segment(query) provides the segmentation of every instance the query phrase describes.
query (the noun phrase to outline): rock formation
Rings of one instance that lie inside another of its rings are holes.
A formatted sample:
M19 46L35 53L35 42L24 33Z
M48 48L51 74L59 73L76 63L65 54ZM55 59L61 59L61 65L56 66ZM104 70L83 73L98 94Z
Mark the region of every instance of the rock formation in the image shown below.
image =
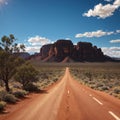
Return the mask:
M87 42L78 42L77 46L76 46L78 57L78 61L105 61L105 55L104 57L103 53L101 49L96 47L97 46L92 46L92 44Z
M109 57L105 56L100 48L97 48L97 46L93 46L91 43L87 42L78 42L77 45L73 45L72 41L68 40L60 39L59 41L58 39L55 43L42 46L40 50L40 54L39 54L41 58L42 61L45 62L49 62L47 61L54 62L66 62L75 61L79 62L83 61L96 62L108 61L113 60Z

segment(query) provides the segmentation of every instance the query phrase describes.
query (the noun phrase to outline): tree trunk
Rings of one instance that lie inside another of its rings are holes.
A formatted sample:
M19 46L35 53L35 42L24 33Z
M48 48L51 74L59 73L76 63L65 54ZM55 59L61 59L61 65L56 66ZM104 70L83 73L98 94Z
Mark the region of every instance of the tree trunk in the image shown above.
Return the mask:
M4 87L4 83L0 78L0 86L3 87Z
M5 82L5 88L8 93L10 90L8 80L3 81Z

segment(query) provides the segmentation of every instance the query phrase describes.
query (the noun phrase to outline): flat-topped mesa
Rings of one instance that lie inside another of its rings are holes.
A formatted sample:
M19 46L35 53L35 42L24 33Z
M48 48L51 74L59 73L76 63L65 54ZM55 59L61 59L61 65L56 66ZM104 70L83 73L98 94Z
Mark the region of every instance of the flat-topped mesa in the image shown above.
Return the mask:
M92 46L92 44L88 42L78 42L77 45L78 56L79 60L86 61L104 61L105 60L105 56L104 56L102 51L99 47L98 49L97 46Z
M71 40L67 40L62 39L58 40L55 43L42 46L40 50L40 55L44 62L45 61L49 61L53 60L53 62L70 61L65 59L67 58L68 60L68 58L74 61L79 61L77 62L83 61L100 62L109 60L108 61L112 60L109 58L111 57L106 57L103 53L101 49L96 47L97 46L92 46L92 44L88 42L78 42L77 45L73 45L72 41Z
M55 55L57 61L61 61L67 57L72 57L74 46L72 42L73 41L68 40L64 40L62 39L60 40L59 40L54 43Z

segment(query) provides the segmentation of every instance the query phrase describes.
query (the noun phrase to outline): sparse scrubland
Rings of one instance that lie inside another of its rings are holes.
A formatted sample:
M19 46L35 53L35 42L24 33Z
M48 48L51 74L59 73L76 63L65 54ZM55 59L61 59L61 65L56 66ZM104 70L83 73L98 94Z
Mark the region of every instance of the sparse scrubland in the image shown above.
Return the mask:
M71 65L71 70L70 68L72 76L82 84L86 85L96 90L104 91L111 95L112 95L120 99L120 63L82 63L84 64L80 63L82 64L75 64Z
M10 92L5 91L5 87L3 81L0 80L0 110L3 110L6 105L6 103L11 103L13 104L20 100L20 99L25 97L28 93L33 92L40 92L41 90L45 90L45 88L53 84L57 81L61 79L64 74L66 66L67 67L71 68L70 69L71 74L73 78L82 84L86 85L94 89L107 92L107 93L116 97L120 98L120 63L63 63L40 63L39 61L31 60L30 62L34 67L37 70L38 74L37 73L38 80L34 82L34 81L31 82L24 88L22 84L23 83L18 80L16 80L16 77L12 77L12 78L9 83L10 87Z
M36 84L39 86L40 86L41 89L43 89L51 85L57 81L61 79L64 74L65 70L65 66L58 63L39 63L39 61L33 62L35 61L31 61L39 72L39 80Z
M6 103L14 104L22 98L23 98L27 95L32 92L38 92L40 93L44 91L44 89L53 84L57 81L60 80L64 73L65 67L57 66L56 64L46 63L41 63L32 61L30 62L32 65L37 71L37 81L33 79L35 79L32 76L33 80L32 82L27 81L31 78L28 76L24 76L25 79L24 80L25 81L19 81L22 79L20 75L26 72L26 69L29 74L29 70L27 70L27 66L25 65L23 64L19 69L19 70L23 69L22 70L21 72L19 71L17 75L13 76L9 83L10 90L9 92L5 90L5 86L3 81L1 79L0 82L0 111L4 110L4 108L6 105ZM24 82L26 81L27 84L23 87L23 82ZM29 65L28 69L30 67ZM23 67L25 66L25 68ZM18 76L19 75L19 78Z

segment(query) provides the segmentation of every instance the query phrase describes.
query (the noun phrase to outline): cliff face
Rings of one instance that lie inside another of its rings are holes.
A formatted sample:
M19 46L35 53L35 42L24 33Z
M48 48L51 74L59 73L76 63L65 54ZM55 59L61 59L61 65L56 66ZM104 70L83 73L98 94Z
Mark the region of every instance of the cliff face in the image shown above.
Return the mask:
M82 60L83 61L104 61L105 59L105 55L104 57L103 53L101 49L96 47L97 46L92 46L92 44L91 43L83 42L78 42L77 46L78 60L78 61Z
M43 59L49 56L50 49L52 48L53 44L46 44L48 45L43 45L40 50L40 54L42 60Z
M56 62L69 61L68 58L74 61L92 61L90 62L105 61L110 60L110 58L106 57L103 53L100 48L96 48L98 47L92 45L91 43L87 42L78 42L77 45L73 45L72 41L68 40L57 40L55 43L42 46L40 50L40 55L43 61L48 60L46 61L50 61L52 60Z
M58 40L58 41L54 43L55 56L57 61L61 61L65 59L65 58L69 56L70 57L72 57L73 50L74 48L73 43L69 40Z

